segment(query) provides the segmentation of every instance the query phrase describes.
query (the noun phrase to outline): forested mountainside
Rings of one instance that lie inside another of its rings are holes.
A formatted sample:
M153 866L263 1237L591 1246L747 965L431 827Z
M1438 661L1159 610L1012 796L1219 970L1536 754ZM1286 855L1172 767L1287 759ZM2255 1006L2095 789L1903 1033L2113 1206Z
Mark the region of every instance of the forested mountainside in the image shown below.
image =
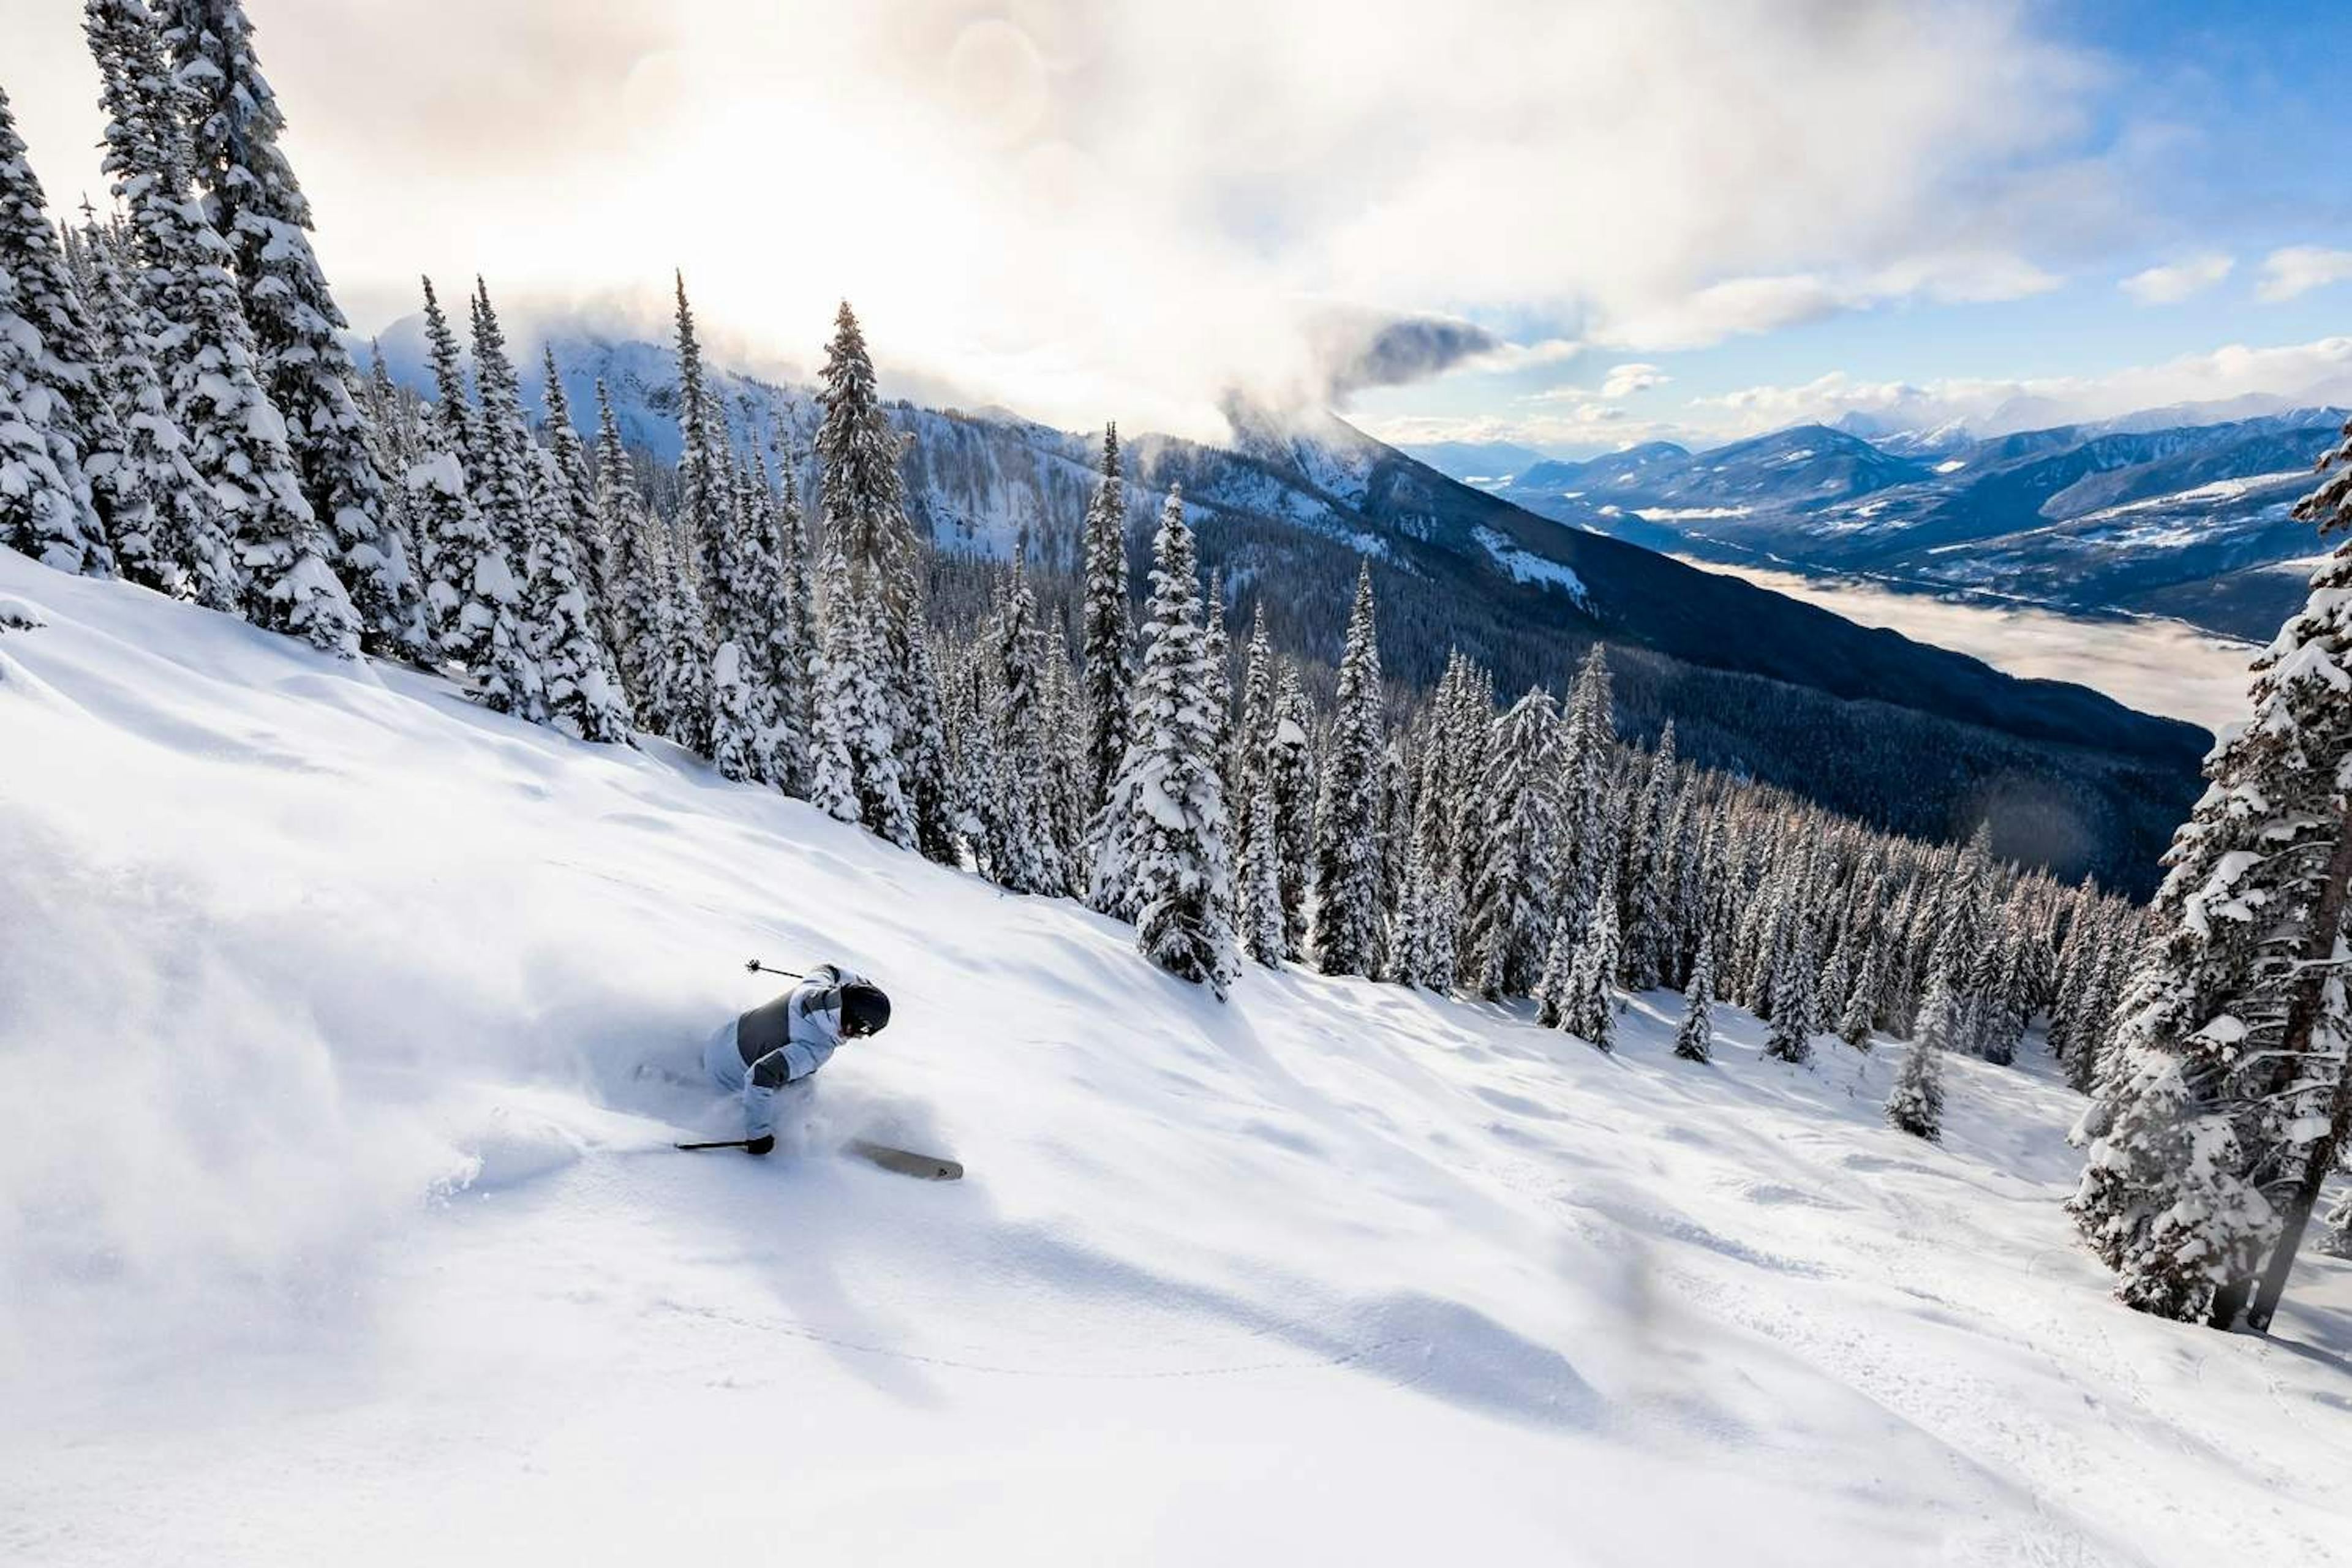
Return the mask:
M1749 774L1898 832L1948 838L1990 816L2000 851L2138 892L2149 889L2165 839L2196 794L2195 765L2207 739L2196 727L2135 712L2085 688L2007 677L1973 658L1911 641L1600 533L1561 527L1328 417L1302 426L1243 416L1229 447L1143 434L1126 438L1130 551L1139 576L1151 515L1171 484L1183 485L1205 566L1218 573L1237 619L1263 605L1276 647L1326 668L1336 658L1359 561L1374 560L1387 676L1408 690L1430 686L1457 647L1489 668L1505 692L1543 682L1558 689L1594 640L1612 644L1621 722L1634 738L1653 737L1671 718L1694 761ZM1076 573L1081 522L1097 481L1091 437L994 412L932 409L900 401L889 414L908 440L901 464L910 512L957 575L956 556L1004 559L1021 540L1047 599ZM625 437L660 458L678 444L675 358L666 345L572 337L551 343L574 416L585 421L603 379ZM803 494L817 479L810 449L819 414L810 389L713 371L738 437L794 453ZM415 331L404 323L382 340L394 375L421 387L428 382Z

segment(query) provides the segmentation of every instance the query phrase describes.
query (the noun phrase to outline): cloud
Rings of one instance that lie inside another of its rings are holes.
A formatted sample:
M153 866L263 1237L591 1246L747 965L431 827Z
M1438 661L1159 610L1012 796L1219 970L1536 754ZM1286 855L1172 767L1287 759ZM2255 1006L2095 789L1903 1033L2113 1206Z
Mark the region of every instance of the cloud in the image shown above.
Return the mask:
M1297 391L1605 344L1632 357L1907 299L2005 299L2044 276L2028 258L2108 201L2089 104L2098 78L2030 5L1908 0L1507 0L1433 8L1418 0L1362 0L1342 11L1242 0L1108 7L1076 0L416 0L394 7L308 0L251 0L259 49L289 122L288 150L320 217L320 250L362 331L415 309L414 276L486 277L510 310L595 305L628 331L658 329L670 268L685 266L701 318L778 363L811 363L839 298L856 302L886 374L920 375L1052 420L1213 431L1225 390ZM95 85L70 6L21 5L9 12L10 89L56 205L97 192ZM1497 343L1477 354L1417 327L1337 368L1322 319L1335 300L1376 321L1483 322Z
M1328 313L1311 328L1328 397L1341 401L1355 391L1422 382L1506 346L1495 333L1468 321L1431 316L1399 317L1383 320L1355 310Z
M2333 337L2305 343L2262 347L2232 345L2093 376L1872 381L1835 371L1801 384L1757 385L1687 400L1671 416L1629 418L1622 405L1591 401L1590 389L1557 388L1527 399L1529 414L1370 420L1370 433L1392 442L1510 441L1555 451L1599 451L1658 438L1703 447L1803 423L1832 423L1849 414L1863 414L1889 428L1929 430L1958 420L1979 437L2101 420L2157 409L2184 424L2254 416L2300 406L2352 405L2352 337Z
M1731 436L1810 421L1829 421L1847 413L1864 413L1902 427L1930 428L1958 418L1980 435L2101 419L2186 404L2221 404L2220 414L2242 416L2300 405L2352 401L2352 337L2333 337L2305 343L2256 348L2235 344L2097 375L2026 378L1948 378L1919 382L1857 380L1839 372L1793 385L1758 385L1689 402L1693 426Z
M2234 258L2227 255L2214 254L2185 261L2152 267L2119 280L2118 289L2141 305L2167 305L2179 303L2221 282L2233 269Z
M1811 273L1731 279L1630 313L1604 314L1592 329L1595 340L1619 348L1654 351L1685 351L1709 347L1734 337L1760 333L1915 298L1939 303L1990 303L2022 298L2057 287L2060 279L2020 257L1969 249L1944 255L1908 255L1866 273L1832 277Z
M2265 258L2262 265L2263 277L2256 290L2257 298L2265 302L2276 303L2290 300L2314 289L2352 279L2352 250L2304 246L2277 249Z
M1619 400L1670 383L1673 379L1653 363L1629 363L1612 366L1604 379L1600 395L1603 399Z

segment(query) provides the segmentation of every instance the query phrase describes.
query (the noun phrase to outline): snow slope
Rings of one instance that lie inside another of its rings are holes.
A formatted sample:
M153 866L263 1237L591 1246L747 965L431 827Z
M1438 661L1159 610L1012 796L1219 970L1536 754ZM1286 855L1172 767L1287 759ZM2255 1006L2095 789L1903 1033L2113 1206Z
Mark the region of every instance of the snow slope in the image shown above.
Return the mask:
M47 624L0 645L0 1559L12 1564L795 1562L805 1563L2352 1563L2352 1268L2314 1259L2269 1342L2146 1321L2114 1307L2056 1206L2074 1170L2060 1132L2075 1107L2047 1072L1953 1063L1948 1143L1924 1146L1878 1121L1897 1047L1791 1070L1758 1059L1759 1030L1728 1008L1716 1066L1668 1059L1673 998L1637 999L1612 1058L1504 1011L1295 973L1246 975L1227 1007L1142 965L1123 927L931 867L672 753L593 750L476 710L412 671L335 666L289 642L128 587L60 577L0 551L0 598ZM890 985L899 1022L829 1067L798 1158L676 1153L677 1136L730 1133L729 1106L636 1068L684 1062L716 1022L767 994L739 966L754 951L777 963L839 957ZM947 1187L889 1176L826 1152L859 1131L955 1152L972 1175Z

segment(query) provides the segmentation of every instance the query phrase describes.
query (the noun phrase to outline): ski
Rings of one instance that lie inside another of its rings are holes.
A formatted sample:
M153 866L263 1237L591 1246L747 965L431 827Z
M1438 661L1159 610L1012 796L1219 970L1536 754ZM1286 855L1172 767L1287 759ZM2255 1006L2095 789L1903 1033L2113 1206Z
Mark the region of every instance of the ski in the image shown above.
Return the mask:
M865 1140L855 1140L842 1146L844 1152L887 1171L925 1180L939 1181L959 1181L964 1174L963 1164L951 1159L921 1153Z

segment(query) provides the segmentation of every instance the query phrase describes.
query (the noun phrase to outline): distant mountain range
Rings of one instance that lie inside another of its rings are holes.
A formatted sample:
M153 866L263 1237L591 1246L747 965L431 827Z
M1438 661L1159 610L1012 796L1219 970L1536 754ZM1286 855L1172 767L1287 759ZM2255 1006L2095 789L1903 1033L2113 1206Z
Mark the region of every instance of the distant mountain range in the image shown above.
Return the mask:
M2223 632L2266 640L2303 598L2310 558L2321 548L2315 529L2287 516L2294 501L2312 488L2312 463L2338 438L2346 410L2320 405L2216 419L2227 407L2156 409L2095 424L2059 426L1979 438L1956 424L1927 431L1887 429L1854 415L1834 426L1805 425L1704 451L1657 442L1584 461L1543 460L1466 481L1544 517L1657 548L1710 559L1869 576L1891 586L2028 598L2074 612L2165 613Z
M1599 638L1612 644L1621 726L1649 737L1671 716L1686 756L1766 780L1890 828L1940 838L1990 816L2002 851L2137 891L2150 886L2157 856L2194 795L2203 731L2133 711L2086 688L2007 677L1976 659L1869 628L1729 576L1700 571L1610 532L1570 529L1381 443L1338 419L1280 420L1235 409L1234 439L1223 447L1125 431L1131 552L1140 572L1151 519L1171 485L1181 483L1207 567L1217 570L1237 617L1262 607L1276 644L1318 665L1337 656L1358 561L1376 563L1384 668L1392 680L1425 687L1457 645L1492 668L1505 700L1539 681L1561 690L1583 650ZM1096 486L1097 435L1065 432L998 411L969 412L897 404L891 413L908 438L903 463L911 510L943 551L1003 559L1024 538L1033 562L1074 575L1081 520ZM677 454L675 364L666 346L576 336L553 344L576 419L593 423L594 383L606 382L625 436L667 458ZM814 493L807 455L819 414L811 390L717 373L739 437L798 453L803 493ZM415 326L404 322L382 339L393 374L423 390L429 381ZM1850 437L1849 488L1911 477L1905 461ZM1622 453L1597 470L1640 479L1646 458Z

